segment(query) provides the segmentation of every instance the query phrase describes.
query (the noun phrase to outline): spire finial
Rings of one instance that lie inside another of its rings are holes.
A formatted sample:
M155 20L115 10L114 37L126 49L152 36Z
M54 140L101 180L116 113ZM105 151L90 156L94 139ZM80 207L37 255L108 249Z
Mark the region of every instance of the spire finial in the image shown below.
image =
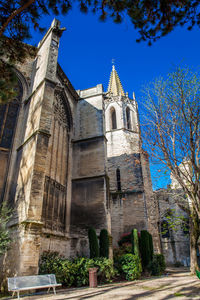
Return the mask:
M120 80L116 70L115 71L115 67L114 63L115 61L116 60L112 59L112 71L110 77L109 85L108 88L108 92L112 93L113 96L121 96L119 95L125 96L125 94Z
M115 70L115 59L113 58L111 62L112 62L112 70Z

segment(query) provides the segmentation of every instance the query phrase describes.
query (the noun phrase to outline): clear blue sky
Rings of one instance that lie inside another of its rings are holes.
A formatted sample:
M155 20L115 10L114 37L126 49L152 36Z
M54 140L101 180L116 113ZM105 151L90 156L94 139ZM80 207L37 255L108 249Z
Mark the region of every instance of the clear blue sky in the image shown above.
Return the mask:
M112 66L111 61L115 58L115 65L121 80L124 90L128 92L131 99L134 90L141 111L142 86L160 75L164 76L173 69L173 66L184 65L199 68L200 52L200 29L196 28L191 31L179 27L170 34L156 42L150 47L144 42L136 43L138 34L128 19L124 20L122 24L115 24L110 20L103 23L98 21L98 16L91 13L82 14L76 7L65 16L60 16L56 17L61 21L61 26L67 28L62 37L60 42L59 57L59 63L75 88L76 89L85 89L96 85L102 83L106 91ZM38 33L33 33L33 37L28 43L36 45L43 36ZM50 26L53 16L45 16L40 23L47 28ZM165 186L168 182L162 179L158 180L154 180L154 188ZM152 174L156 170L152 167Z

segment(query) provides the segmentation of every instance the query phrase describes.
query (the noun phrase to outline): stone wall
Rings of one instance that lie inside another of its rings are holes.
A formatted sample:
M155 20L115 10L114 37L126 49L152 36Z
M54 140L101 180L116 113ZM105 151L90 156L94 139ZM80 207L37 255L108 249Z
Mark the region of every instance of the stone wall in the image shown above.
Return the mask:
M72 240L71 251L73 254L77 252L87 255L89 250L87 236L88 227L94 227L97 231L98 234L101 229L110 227L109 222L109 218L107 209L108 205L107 182L106 177L106 143L104 127L104 111L103 92L102 85L97 85L96 87L78 92L81 99L78 101L76 115L76 121L75 136L73 142L73 151L72 194L72 204L71 213L70 232Z
M183 193L180 189L162 189L155 191L155 196L159 206L159 211L160 233L162 245L162 251L165 256L166 261L168 265L172 265L179 261L183 265L188 266L190 261L190 253L189 234L189 230L187 233L187 223L181 221L182 216L185 220L189 219L187 213L182 210L178 204L180 202L185 203L186 199ZM175 216L175 221L174 223L178 224L172 229L166 229L166 227L162 226L162 222L167 222L167 217L171 214Z
M122 191L141 192L143 191L143 176L141 166L140 158L140 154L139 153L135 153L129 154L124 153L119 156L108 157L108 161L107 165L108 175L110 179L110 192L117 191L117 181L116 170L118 169L120 170L121 182L121 189Z
M137 192L127 193L126 192L121 194L111 194L111 210L112 228L113 246L116 247L118 246L117 242L119 241L120 236L124 233L129 233L134 227L139 231L147 229L147 218L145 205L144 200L144 195L142 192L138 193Z

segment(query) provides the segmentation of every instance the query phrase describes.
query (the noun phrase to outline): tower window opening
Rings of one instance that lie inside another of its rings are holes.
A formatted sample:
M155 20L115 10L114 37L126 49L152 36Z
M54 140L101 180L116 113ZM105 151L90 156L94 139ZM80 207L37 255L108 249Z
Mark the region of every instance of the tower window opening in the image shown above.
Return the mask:
M111 112L111 117L112 129L117 129L116 114L115 110L114 108Z
M121 191L121 179L120 170L118 167L116 171L117 186L117 190L120 191Z
M130 113L130 109L128 106L126 109L126 121L127 125L126 123L127 127L126 125L127 129L131 129L131 122Z

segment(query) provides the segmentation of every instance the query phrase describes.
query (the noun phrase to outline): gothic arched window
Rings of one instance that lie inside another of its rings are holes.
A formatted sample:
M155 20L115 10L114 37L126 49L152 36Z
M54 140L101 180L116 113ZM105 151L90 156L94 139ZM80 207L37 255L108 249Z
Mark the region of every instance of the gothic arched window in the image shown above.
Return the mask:
M111 122L112 128L110 129L114 130L112 129L117 129L117 128L116 113L114 107L111 111Z
M13 100L6 104L1 104L0 107L0 166L1 170L0 187L0 202L3 200L6 182L7 182L7 176L9 161L9 154L12 148L17 123L18 119L18 115L20 107L20 104L22 97L23 90L21 82L18 79L14 88L16 92L16 96Z
M49 230L65 232L66 227L67 205L67 193L68 171L69 154L70 140L70 131L72 127L73 122L70 108L68 100L64 93L60 93L59 91L56 91L53 104L53 111L51 129L51 135L49 140L46 170L45 182L44 195L42 216L43 216L44 227Z
M130 109L128 106L126 109L126 125L127 129L131 129L131 122L130 113Z
M120 191L121 191L121 179L120 170L121 169L117 168L116 173L117 186L117 190Z
M18 112L22 94L22 87L20 82L18 81L16 84L15 88L17 96L10 102L6 104L1 104L0 107L0 148L7 149L11 149L12 142L14 135L16 125L18 116Z

